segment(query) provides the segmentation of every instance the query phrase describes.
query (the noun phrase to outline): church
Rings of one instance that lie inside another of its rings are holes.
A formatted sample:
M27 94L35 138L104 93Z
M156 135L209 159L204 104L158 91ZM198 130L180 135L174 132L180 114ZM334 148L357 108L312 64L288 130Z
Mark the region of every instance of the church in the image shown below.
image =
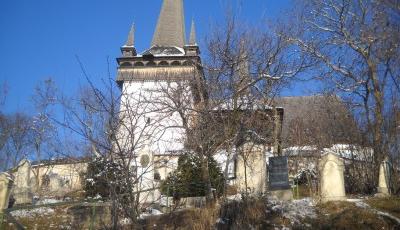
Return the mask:
M217 107L213 106L213 98L207 95L205 75L196 36L195 23L192 21L188 40L186 36L183 0L164 0L150 47L138 53L135 46L135 28L132 26L125 44L121 47L121 56L117 58L118 67L116 77L116 81L121 91L120 94L118 140L114 147L134 156L131 163L132 169L141 180L135 187L138 192L142 193L140 203L151 203L159 201L161 196L159 188L161 181L177 168L179 156L200 148L196 138L199 130L211 140L213 145L208 153L216 160L230 185L235 187L238 192L247 191L256 194L264 194L267 189L267 157L280 155L283 117L283 109L262 105L253 105L250 112L244 108L237 110L241 117L246 117L245 121L236 119L229 105ZM18 183L15 190L22 194L23 200L30 200L23 191L27 190L34 195L36 189L29 185L33 174L42 175L40 181L34 183L41 187L48 183L49 194L57 194L61 196L79 189L88 160L77 162L57 162L57 171L50 162L44 165L31 165L24 163L24 167L13 169L18 178L19 171L29 175L24 182ZM241 129L241 135L236 137L235 143L224 144L226 136L226 123ZM209 119L201 121L205 110ZM49 171L53 172L51 178L44 175ZM34 171L28 173L30 166Z
M208 97L205 87L205 79L200 54L200 50L196 38L195 24L192 20L189 40L186 39L184 9L183 0L164 0L150 48L139 53L135 47L135 33L133 26L130 32L126 44L121 47L122 56L117 59L118 64L117 81L121 89L121 121L126 124L119 132L124 136L132 136L128 132L135 132L135 146L142 146L137 157L152 159L153 164L139 166L138 169L143 176L143 189L155 188L160 180L165 179L169 173L175 169L180 155L187 151L188 145L188 136L198 125L198 114L207 105L212 117L206 126L218 127L225 121L230 119L231 108L212 108L213 99ZM232 185L236 185L239 190L250 190L260 194L266 191L266 163L268 156L277 155L280 150L280 139L283 115L283 109L264 106L260 106L256 110L258 122L248 122L253 130L259 130L258 134L265 133L264 137L254 138L255 134L243 137L241 143L235 144L235 150L228 150L223 146L215 149L214 155ZM220 129L209 129L207 135L214 136L218 139ZM246 152L246 160L239 156L238 151ZM135 124L131 124L133 113L135 113ZM158 195L152 194L154 201ZM239 111L245 115L246 110Z

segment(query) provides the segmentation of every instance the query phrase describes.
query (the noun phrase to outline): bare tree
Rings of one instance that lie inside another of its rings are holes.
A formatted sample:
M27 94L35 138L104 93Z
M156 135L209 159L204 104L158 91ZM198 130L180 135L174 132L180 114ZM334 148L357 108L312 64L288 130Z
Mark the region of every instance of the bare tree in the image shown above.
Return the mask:
M40 165L42 160L47 159L54 158L55 151L54 147L57 135L57 129L53 121L55 116L52 110L57 100L56 96L57 90L54 81L50 78L44 81L35 88L35 93L32 97L33 103L38 113L32 118L31 132L31 136L30 141L35 153L33 157L38 165ZM40 184L42 176L47 174L47 172L40 172L41 167L37 167L32 171L35 178L35 187L37 190L39 196L41 196L41 191Z
M3 121L1 125L3 146L0 150L1 150L2 169L7 170L18 165L19 161L28 156L31 148L30 142L31 134L30 129L31 121L29 117L24 114L20 113L16 113L11 115L5 116L3 117Z
M399 53L398 40L399 27L398 16L394 15L393 11L397 5L385 4L381 1L372 1L334 0L328 1L312 0L306 2L301 19L301 24L302 35L294 39L306 54L320 63L318 70L320 74L319 78L327 82L339 92L346 96L355 107L355 111L358 111L361 119L361 124L364 128L367 140L371 140L371 145L374 149L375 174L377 177L379 164L388 153L388 148L384 132L384 112L387 107L387 98L391 90L399 90L399 70L397 66ZM385 1L389 4L394 1Z
M243 138L250 133L254 134L264 140L264 144L270 145L276 154L280 154L280 119L275 106L274 99L289 82L300 73L310 67L312 63L305 59L287 35L289 30L282 26L273 27L266 23L259 25L244 25L237 16L228 13L222 25L216 25L206 42L207 46L204 69L205 71L208 100L205 110L209 115L202 124L208 128L207 132L210 143L214 143L206 154L212 155L221 150L227 150L228 158L234 159L240 152L233 152L239 145L243 144ZM226 176L228 169L228 161L224 171ZM206 125L212 123L212 128Z
M76 134L91 147L91 156L94 161L102 161L107 162L103 173L110 176L105 181L109 189L109 199L111 203L111 221L113 229L119 229L119 218L129 218L135 226L142 209L147 204L152 204L158 199L156 191L158 185L154 183L154 163L151 154L151 144L165 128L153 115L155 104L148 103L146 96L141 90L131 92L128 87L120 87L110 78L100 86L94 85L86 74L89 85L81 90L78 97L68 98L64 97L61 102L65 110L64 120L57 122ZM111 175L119 175L123 175L116 177Z
M8 87L5 81L4 83L0 84L0 109L3 106L6 100L7 95L8 91Z
M6 116L3 114L2 110L0 110L0 149L1 153L5 153L4 152L3 148L5 147L7 140L9 136L9 129L7 128L7 124L8 124ZM0 109L1 109L5 102L7 93L7 88L5 83L1 85L2 90L0 92ZM2 164L4 164L3 161Z

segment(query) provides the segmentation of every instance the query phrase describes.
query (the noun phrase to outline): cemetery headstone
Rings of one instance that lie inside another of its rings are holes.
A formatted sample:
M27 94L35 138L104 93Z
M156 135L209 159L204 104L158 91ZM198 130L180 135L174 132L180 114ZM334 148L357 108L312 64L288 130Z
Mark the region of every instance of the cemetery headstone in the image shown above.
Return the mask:
M8 208L10 195L13 184L13 180L9 174L5 173L1 173L0 176L0 213L3 213L3 210Z
M270 157L269 160L268 172L269 186L269 192L271 196L277 199L282 200L293 200L293 195L289 181L288 172L288 159L285 155L281 157Z
M378 190L378 195L382 196L386 196L390 195L390 185L389 187L390 181L390 164L388 160L388 159L383 160L380 165L379 176L379 182L377 190Z
M272 190L277 190L290 189L290 187L288 175L288 161L287 157L270 157L269 160L269 165L268 169L269 173L269 189Z
M321 179L320 183L321 199L322 202L346 200L345 192L344 179L344 160L332 153L328 153L322 157L319 163L319 167Z

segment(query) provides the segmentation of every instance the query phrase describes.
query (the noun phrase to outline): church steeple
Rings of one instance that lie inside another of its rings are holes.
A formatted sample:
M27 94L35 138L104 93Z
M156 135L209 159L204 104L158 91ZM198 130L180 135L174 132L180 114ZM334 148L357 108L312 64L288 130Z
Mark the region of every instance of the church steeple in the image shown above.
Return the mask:
M172 47L174 46L183 48L185 44L185 34L184 11L183 0L164 0L160 14L155 32L153 38L152 42L152 46Z
M196 32L195 24L194 19L192 19L191 30L190 34L189 45L197 45Z
M136 49L134 45L134 38L135 28L133 23L130 30L130 31L128 35L128 38L124 46L121 47L121 51L123 56L125 57L129 57L136 56L137 54Z
M200 50L198 44L197 45L196 34L195 23L193 19L192 20L190 36L188 44L184 47L186 57L187 56L199 56L200 54Z
M125 46L134 47L134 39L135 27L134 22L131 27L131 29L128 35L128 38L126 43Z

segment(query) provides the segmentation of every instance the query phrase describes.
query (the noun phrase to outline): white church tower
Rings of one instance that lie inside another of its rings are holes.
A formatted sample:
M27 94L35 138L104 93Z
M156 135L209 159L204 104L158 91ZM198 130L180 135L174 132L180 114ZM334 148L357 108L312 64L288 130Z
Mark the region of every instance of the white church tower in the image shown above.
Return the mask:
M139 147L149 149L152 154L167 154L172 152L181 151L184 147L186 136L182 117L188 115L181 113L190 111L190 107L201 101L200 91L203 80L199 48L196 41L196 35L193 21L189 42L185 38L185 25L183 0L164 0L156 28L150 48L141 53L137 53L134 42L134 26L130 32L126 44L121 47L122 57L117 58L118 66L117 80L122 92L120 108L124 124L121 133L128 132L134 133L131 138L133 142L137 141ZM143 151L138 150L138 154Z
M186 131L184 122L188 123L189 115L196 104L201 102L200 90L203 83L203 72L201 67L200 52L196 40L196 35L193 21L188 44L185 38L185 28L183 0L164 0L156 28L150 48L138 54L135 47L135 29L132 25L126 44L121 47L122 56L117 59L118 64L117 81L121 89L120 110L121 122L119 134L125 143L126 149L136 156L137 175L140 175L140 185L135 187L141 191L150 191L140 198L143 203L155 201L160 197L156 189L157 183L154 179L154 155L174 154L183 150L185 146Z

